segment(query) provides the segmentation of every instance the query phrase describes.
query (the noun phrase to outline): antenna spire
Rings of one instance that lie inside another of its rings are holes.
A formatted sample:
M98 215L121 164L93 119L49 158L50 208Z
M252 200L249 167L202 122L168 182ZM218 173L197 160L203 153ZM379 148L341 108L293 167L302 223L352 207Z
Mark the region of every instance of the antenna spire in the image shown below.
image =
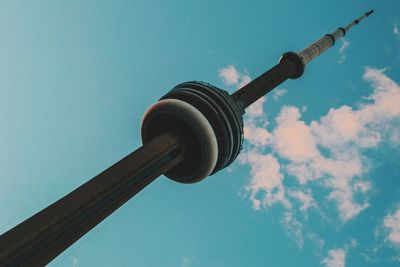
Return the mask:
M336 30L330 34L327 34L300 52L299 54L304 64L306 64L326 50L334 45L336 41L345 36L345 35L353 26L357 25L360 21L364 19L374 12L371 10L353 21L345 27L340 27Z
M232 95L238 103L242 105L244 109L253 103L280 84L289 78L296 79L302 76L306 64L334 45L336 41L343 37L351 28L373 13L372 9L356 19L345 27L340 27L332 33L325 35L298 53L292 52L288 52L282 55L278 64L254 80L237 91Z

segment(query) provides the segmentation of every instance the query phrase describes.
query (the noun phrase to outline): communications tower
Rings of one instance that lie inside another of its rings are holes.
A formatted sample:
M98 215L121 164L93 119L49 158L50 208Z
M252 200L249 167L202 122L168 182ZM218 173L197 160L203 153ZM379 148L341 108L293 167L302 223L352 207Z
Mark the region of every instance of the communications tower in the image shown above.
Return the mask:
M287 79L296 79L302 76L306 64L332 46L354 26L374 12L371 10L348 25L324 36L300 52L287 52L281 56L279 63L230 96L227 92L207 83L193 81L179 84L148 109L143 118L141 130L143 146L67 195L0 236L0 266L44 266L142 189L162 174L176 181L184 183L195 183L227 167L236 159L243 145L243 116L246 108Z

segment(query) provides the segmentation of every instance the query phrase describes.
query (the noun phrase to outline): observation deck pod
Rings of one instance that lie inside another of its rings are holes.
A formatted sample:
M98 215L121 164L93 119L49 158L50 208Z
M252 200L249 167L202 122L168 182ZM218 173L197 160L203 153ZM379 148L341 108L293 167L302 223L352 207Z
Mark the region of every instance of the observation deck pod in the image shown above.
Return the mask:
M185 157L182 162L164 174L175 181L185 183L192 183L200 181L209 176L230 165L237 157L242 147L243 141L243 121L244 107L235 101L227 92L207 83L193 81L179 84L165 95L146 112L143 118L141 130L143 145L162 133L169 132L176 134L182 139Z

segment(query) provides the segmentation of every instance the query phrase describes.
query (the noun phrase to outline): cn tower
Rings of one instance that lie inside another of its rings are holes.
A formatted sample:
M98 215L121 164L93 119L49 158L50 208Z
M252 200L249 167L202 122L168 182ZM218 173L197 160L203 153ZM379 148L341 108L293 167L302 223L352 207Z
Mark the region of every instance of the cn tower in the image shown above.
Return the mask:
M243 143L243 117L246 108L273 89L288 79L296 79L302 76L308 63L332 46L354 26L374 12L371 10L349 24L325 35L300 52L288 52L283 54L276 65L231 95L225 91L207 83L194 81L179 84L153 104L144 115L141 124L142 146L118 162L67 195L0 236L0 266L43 266L47 264L136 194L162 174L180 183L193 183L198 182L232 164L242 149Z

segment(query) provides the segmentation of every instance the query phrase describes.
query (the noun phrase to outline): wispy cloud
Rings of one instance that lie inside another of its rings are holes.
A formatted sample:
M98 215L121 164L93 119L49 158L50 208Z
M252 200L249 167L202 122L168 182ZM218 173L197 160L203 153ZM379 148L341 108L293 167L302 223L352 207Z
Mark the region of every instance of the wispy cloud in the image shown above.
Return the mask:
M400 39L400 31L397 24L394 24L393 27L393 31L392 31L395 36L395 37Z
M327 257L323 259L321 263L325 265L327 267L343 267L345 266L345 262L346 252L344 249L334 249L328 251L328 255Z
M263 106L266 100L266 97L264 96L259 99L254 103L246 110L246 114L248 115L248 119L252 120L256 119L263 118L264 113Z
M219 72L219 77L221 78L225 85L230 86L234 85L238 89L248 84L251 80L250 76L246 73L246 69L244 73L239 72L236 68L235 66L231 65L228 66L220 69Z
M313 207L313 208L317 208L317 204L314 198L310 189L305 189L304 191L298 190L289 190L288 193L290 197L297 200L300 204L300 211L304 212L306 215L308 210L309 209Z
M252 149L242 154L239 159L239 162L243 164L247 164L251 166L250 172L251 180L249 184L246 188L250 193L250 199L252 200L254 209L259 210L262 206L267 207L279 203L283 204L286 208L290 208L291 206L285 195L283 183L284 177L281 172L281 167L277 159L270 154L264 154L256 149Z
M180 266L183 267L189 267L193 265L195 257L193 256L184 256L186 257L182 257L181 260Z
M285 228L290 237L293 238L296 244L299 249L302 249L304 245L303 224L297 219L293 210L289 209L284 213L282 221L283 225Z
M392 258L391 256L391 261L398 262L400 262L400 256L393 256Z
M272 95L273 99L277 101L278 100L285 94L287 93L287 90L285 89L280 88L276 88L275 90L274 88Z
M236 68L232 65L220 69L219 73L219 77L222 78L222 79L224 83L225 84L229 86L238 84L240 75Z
M327 267L344 267L345 263L346 257L350 250L356 246L357 246L357 241L354 239L350 239L350 241L341 248L332 249L328 251L327 256L320 262L323 264Z
M387 240L393 244L394 245L400 247L400 208L393 213L386 216L383 221L383 224L387 232Z
M344 62L346 58L345 52L348 48L350 45L350 44L345 38L341 38L343 39L340 39L341 45L339 48L338 53L339 58L338 58L337 62L340 64Z
M71 257L72 265L70 266L75 267L79 266L79 260L75 257L71 256L70 259Z

